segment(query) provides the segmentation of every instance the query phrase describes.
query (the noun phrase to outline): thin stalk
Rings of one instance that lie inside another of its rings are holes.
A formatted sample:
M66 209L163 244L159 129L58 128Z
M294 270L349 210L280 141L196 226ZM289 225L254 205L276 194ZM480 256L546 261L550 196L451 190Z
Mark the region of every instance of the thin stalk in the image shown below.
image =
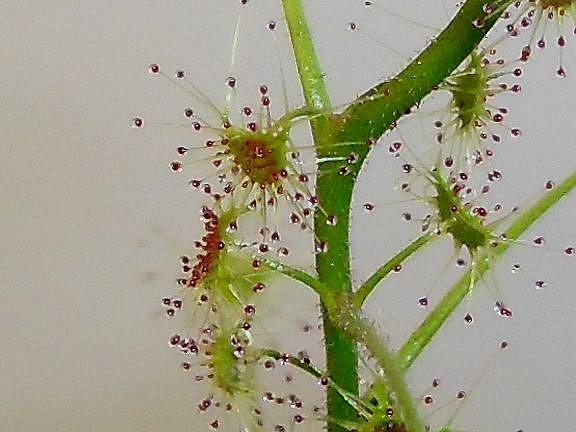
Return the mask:
M279 361L290 364L302 370L315 378L320 379L322 383L334 388L337 391L346 399L347 403L353 407L356 412L363 412L364 415L369 415L366 411L368 407L364 406L364 402L355 395L348 392L340 387L332 380L320 369L310 363L309 361L301 359L292 355L286 354L274 349L266 348L261 350L261 354Z
M468 293L470 288L470 281L472 270L470 270L456 283L418 328L412 334L400 350L398 354L399 365L402 370L406 370L411 366ZM516 240L551 208L576 187L576 171L553 189L549 191L533 205L519 216L506 232L507 239ZM475 278L480 278L493 266L494 262L506 252L511 246L511 242L501 242L497 247L479 257L474 269Z
M300 0L282 0L285 19L287 23L297 66L300 80L303 90L305 99L307 106L311 107L321 112L329 112L331 108L331 104L324 80L324 75L322 71L309 28L302 4Z
M372 324L359 316L359 312L352 303L348 303L344 300L328 307L331 316L349 336L366 347L385 373L387 387L393 395L395 401L395 405L399 410L406 430L412 432L424 432L425 428L417 409L415 401L409 390L404 377L404 373L400 367L397 357L387 345L386 341L376 331Z
M272 349L262 349L261 352L263 356L270 357L276 360L288 363L306 372L312 376L316 378L322 378L323 375L320 369L317 368L309 362L302 360L297 357L283 353L279 351Z
M266 259L261 262L272 270L282 274L306 285L312 289L322 298L328 294L328 288L316 277L304 271L270 259Z
M430 231L415 240L376 270L364 283L356 292L354 296L354 304L357 308L361 308L367 298L373 291L379 282L387 276L392 271L414 253L425 245L437 235L434 232Z

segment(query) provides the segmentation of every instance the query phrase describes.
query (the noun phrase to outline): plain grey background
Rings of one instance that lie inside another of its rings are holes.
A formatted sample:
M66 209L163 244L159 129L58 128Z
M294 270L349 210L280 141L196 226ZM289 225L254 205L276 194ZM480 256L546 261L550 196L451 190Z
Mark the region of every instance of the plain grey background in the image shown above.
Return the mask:
M223 106L233 34L239 7L236 0L140 1L3 0L0 30L1 157L0 256L0 355L0 431L173 431L206 430L208 417L198 416L196 405L206 389L193 384L192 376L179 370L180 355L169 350L166 340L183 323L164 319L160 297L176 293L177 257L201 233L197 211L202 198L186 189L186 173L175 177L167 167L176 146L190 139L190 132L176 126L188 97L166 81L149 76L146 65L158 61L167 71L182 67L218 106ZM408 377L416 393L424 395L433 377L439 376L443 383L435 404L422 411L440 426L454 416L453 425L461 430L511 431L571 430L576 422L573 418L576 384L573 372L575 335L574 261L562 256L563 248L576 243L575 198L571 195L525 236L545 235L547 248L520 247L507 256L432 345ZM569 74L563 81L555 77L558 50L553 46L537 54L525 67L521 95L501 99L511 110L508 123L523 128L523 138L500 144L496 165L506 175L493 193L510 208L538 197L548 179L560 180L574 169L574 40L571 36L563 57ZM346 102L375 82L395 72L435 32L379 9L368 12L359 1L305 1L335 105ZM418 224L405 224L398 216L403 211L392 188L399 178L398 161L389 159L384 145L374 151L356 191L352 242L355 278L359 281L418 232ZM255 104L258 84L268 83L274 96L276 116L282 113L281 76L278 60L281 56L292 107L301 102L278 1L252 0L243 10L234 74L239 77L238 104ZM372 297L366 313L396 347L425 315L414 300L429 291L433 302L454 273L448 264L453 247L448 240L428 248L389 280ZM305 346L318 363L323 363L315 343L320 333L304 337L299 329L316 319L314 297L290 285L296 293L270 310L279 317L279 324L270 324L268 337L291 350ZM409 0L386 2L386 9L438 29L454 9L448 1ZM280 384L281 391L321 392L310 380L300 377L291 384ZM515 313L511 320L500 318L491 310L495 298L503 298ZM452 401L457 391L473 388L471 396L459 410ZM265 27L270 18L278 21L278 46ZM135 114L145 117L146 128L134 131L129 125ZM311 254L293 254L292 262L304 265L312 259ZM462 321L466 308L474 314L475 324L468 328ZM376 204L376 210L367 215L360 206L367 201ZM547 281L547 288L536 292L532 283L541 278ZM497 356L500 340L508 340L511 348ZM523 271L512 275L510 266L521 261ZM300 430L318 430L319 425L308 421ZM356 21L363 32L349 32L350 21ZM281 300L287 291L277 290Z

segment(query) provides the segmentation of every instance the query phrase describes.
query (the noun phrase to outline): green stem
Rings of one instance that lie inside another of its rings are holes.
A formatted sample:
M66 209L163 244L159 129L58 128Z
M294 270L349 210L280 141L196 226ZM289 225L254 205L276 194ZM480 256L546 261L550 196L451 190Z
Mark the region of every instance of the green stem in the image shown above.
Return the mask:
M357 308L351 303L342 300L332 305L327 306L331 316L346 333L352 338L365 346L384 372L389 390L392 392L395 401L395 405L399 410L406 430L412 432L424 432L425 428L417 410L415 402L404 379L404 373L400 367L398 360L387 345L384 338L378 335L372 324L359 316Z
M329 287L329 292L325 295L321 295L322 304L341 293L349 293L353 290L350 278L350 255L348 243L349 231L349 213L354 179L335 176L331 166L319 165L317 174L316 193L323 211L316 211L314 220L316 241L326 245L327 251L318 254L316 258L316 268L319 279L324 286ZM320 157L322 148L330 148L333 143L328 116L331 106L321 69L302 5L301 0L282 0L285 18L287 23L302 87L307 105L314 109L328 114L311 119L312 134ZM343 331L334 325L323 306L323 323L327 372L331 380L340 388L354 395L358 395L358 359L355 342L345 335ZM356 411L332 385L327 392L327 410L328 418L345 421L354 421L358 418ZM341 432L345 430L336 423L330 422L328 426L328 432ZM335 226L327 225L326 215L333 215L338 222Z
M262 349L261 352L263 356L270 357L276 360L282 361L290 364L306 372L316 378L322 378L323 375L321 371L310 363L293 356L281 352L273 349Z
M499 18L499 14L493 14L480 29L472 23L486 15L481 8L494 0L467 0L447 27L435 38L431 44L404 69L392 79L377 85L363 94L340 115L334 117L334 125L343 141L355 141L364 142L377 139L408 111L415 106L461 64L478 45ZM507 0L498 5L504 9L513 0Z
M327 287L317 278L304 271L270 259L266 259L261 262L272 270L282 274L306 285L311 288L322 298L328 295L329 291Z
M274 349L267 348L261 350L262 355L265 356L270 357L276 360L288 363L300 369L314 377L322 380L321 382L327 384L328 386L332 387L342 395L350 405L354 408L356 412L364 411L365 416L367 407L363 405L363 401L356 396L358 395L351 394L337 385L334 381L329 378L318 368L313 365L308 361L300 359L291 355L286 354Z
M511 242L501 242L498 246L480 256L473 270L468 271L451 289L417 329L412 334L408 340L402 347L398 354L401 369L406 371L414 362L458 306L469 291L472 272L476 278L482 277L492 266L494 262L508 250L511 245ZM508 240L516 240L531 226L537 221L554 205L576 187L576 171L546 194L532 206L519 216L506 232Z
M375 140L412 106L416 104L461 63L480 41L496 20L496 16L478 30L471 22L484 15L481 9L489 0L468 0L451 24L425 51L394 79L380 84L361 97L340 115L336 115L329 118L328 114L310 120L318 157L323 160L336 160L318 164L316 191L322 210L315 213L315 238L328 249L316 256L316 268L319 280L331 291L321 300L324 305L344 294L351 293L349 235L349 221L352 193L357 175L369 151L369 146L364 144ZM316 53L300 0L282 0L285 14L306 102L312 108L328 113L331 107ZM323 313L325 344L328 374L339 386L352 394L358 394L357 356L355 342L334 324L324 308ZM346 421L355 421L357 414L335 390L328 389L328 416ZM359 163L348 166L341 163L353 151ZM343 431L337 424L329 424L329 432ZM325 223L328 215L336 217L337 225ZM344 142L360 142L357 146L335 146Z
M297 66L300 80L303 89L306 105L322 112L329 112L331 108L331 104L324 80L324 75L320 66L318 58L304 12L302 5L300 0L282 0L285 19L287 23Z
M372 292L380 281L415 252L425 245L437 235L434 232L430 231L412 242L374 272L357 291L354 296L354 305L358 308L362 307L367 298Z

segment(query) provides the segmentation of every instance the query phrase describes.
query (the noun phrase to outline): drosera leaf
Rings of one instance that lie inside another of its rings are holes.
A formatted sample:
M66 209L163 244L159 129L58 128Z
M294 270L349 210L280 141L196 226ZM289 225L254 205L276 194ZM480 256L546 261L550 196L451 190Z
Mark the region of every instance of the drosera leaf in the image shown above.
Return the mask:
M504 59L496 56L496 47L501 39L486 47L472 52L464 64L441 83L438 89L450 92L450 100L446 108L447 114L436 120L435 125L437 129L436 142L441 145L443 158L451 158L456 169L468 171L493 156L493 150L487 143L500 143L503 138L501 130L515 139L521 135L520 128L506 126L505 118L509 111L507 107L495 105L494 97L505 92L516 94L522 89L518 82L509 82L510 77L517 78L522 75L522 70L517 64L519 60L508 62Z
M306 227L311 227L310 218L318 202L311 191L309 174L302 170L299 149L292 143L290 132L295 123L319 114L315 111L303 107L290 110L277 119L272 118L270 109L271 101L268 85L263 84L259 87L260 105L259 110L245 105L241 110L243 124L234 124L228 109L231 97L227 97L226 106L222 111L188 80L184 71L177 71L174 79L163 73L159 65L153 64L148 68L153 74L163 76L185 90L198 103L214 115L220 123L214 124L191 107L184 108L185 126L195 134L194 140L204 140L204 145L178 146L176 150L178 158L170 163L171 170L176 173L185 172L188 165L195 165L195 177L189 180L190 187L206 194L215 201L226 199L231 201L230 205L238 207L244 206L259 213L266 227L272 223L267 213L278 213L280 199L284 199L288 202L292 212L291 218ZM232 95L237 85L237 78L231 76L225 81ZM143 124L144 120L138 117L132 121L135 126Z
M496 260L504 254L511 247L511 242L501 242L487 254L481 254L474 269L470 269L450 290L430 313L422 323L411 335L403 345L398 354L401 369L406 370L412 365L444 324L448 318L456 309L469 292L471 285L471 280L474 272L476 277L480 277L490 269ZM516 240L530 227L536 222L552 207L576 187L576 171L572 174L519 215L506 231L507 239Z
M576 25L576 1L572 0L518 0L513 4L518 10L516 14L509 13L507 17L513 19L507 27L509 35L513 37L519 37L524 30L531 29L527 44L522 49L523 60L527 61L530 57L534 48L543 49L548 45L548 40L547 30L550 24L555 28L556 32L554 36L556 45L558 49L558 61L556 75L561 78L565 78L567 71L563 60L565 47L568 43L568 34L575 35ZM571 20L571 27L566 21Z
M474 25L474 21L487 15L482 7L490 2L478 0L467 0L449 25L431 42L429 46L402 71L393 78L374 87L363 94L340 115L335 117L333 127L335 133L340 141L352 141L365 142L378 139L385 131L437 86L463 62L498 19L497 15L490 16L481 27ZM453 44L453 40L458 40L459 44ZM511 0L504 3L510 4Z

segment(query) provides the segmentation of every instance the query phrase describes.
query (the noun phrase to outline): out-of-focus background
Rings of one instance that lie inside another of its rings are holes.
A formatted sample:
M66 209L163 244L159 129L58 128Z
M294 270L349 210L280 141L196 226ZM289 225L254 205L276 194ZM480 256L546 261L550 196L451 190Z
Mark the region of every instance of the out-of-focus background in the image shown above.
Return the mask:
M224 80L230 73L238 77L237 105L256 104L259 84L269 84L278 116L283 111L282 68L292 108L301 103L279 1L253 0L243 7L234 67L230 67L230 55L240 4L236 0L143 1L28 0L2 2L0 88L0 165L0 288L0 431L173 431L208 430L210 415L198 416L197 404L207 388L194 384L193 375L179 370L180 355L168 348L167 338L183 324L166 319L160 297L177 293L178 257L202 233L197 210L203 198L185 185L195 167L176 176L168 170L177 146L195 139L190 130L178 126L189 97L170 82L148 74L147 65L158 61L167 72L181 67L217 106L223 107L226 91ZM440 376L443 386L433 407L422 407L428 417L441 408L434 421L464 430L503 431L569 430L574 423L572 409L576 400L574 310L574 261L563 256L562 249L576 243L575 198L570 196L526 235L527 243L506 256L491 277L487 277L414 368L409 379L417 394L427 395L432 378ZM449 1L380 1L381 8L366 9L361 1L305 1L335 104L345 103L380 79L389 76L418 51L455 10ZM576 67L572 30L563 58L569 76L561 80L554 75L559 57L552 31L549 46L523 67L522 94L499 100L511 109L508 124L521 127L524 136L514 141L507 139L497 148L497 167L505 174L494 195L509 207L527 203L543 193L546 180L559 181L574 169L573 116ZM398 217L403 208L394 200L393 185L402 174L383 146L374 150L356 194L353 227L354 272L359 281L418 232L418 224L408 225ZM432 303L440 296L445 274L452 272L451 243L447 242L428 248L374 294L366 312L396 347L426 313L416 306L418 296L429 293ZM321 354L299 329L317 318L313 296L291 286L295 293L275 307L282 323L269 335L290 348L306 347L321 365ZM495 299L503 298L515 313L511 319L500 318L491 310ZM528 240L538 235L546 236L546 246L535 251ZM506 41L503 50L517 55L523 41ZM471 395L459 408L453 399L461 388ZM276 42L265 26L271 20L277 21ZM134 116L144 117L145 128L130 128ZM476 318L472 327L464 324L465 307ZM309 386L303 377L282 390ZM298 430L318 430L318 424L306 421ZM507 352L497 353L502 339L511 342ZM364 202L376 204L370 215L361 209ZM546 288L535 290L534 281L546 280ZM510 269L518 261L523 269L513 275ZM350 32L348 22L356 22L360 31ZM304 262L313 255L292 253Z

